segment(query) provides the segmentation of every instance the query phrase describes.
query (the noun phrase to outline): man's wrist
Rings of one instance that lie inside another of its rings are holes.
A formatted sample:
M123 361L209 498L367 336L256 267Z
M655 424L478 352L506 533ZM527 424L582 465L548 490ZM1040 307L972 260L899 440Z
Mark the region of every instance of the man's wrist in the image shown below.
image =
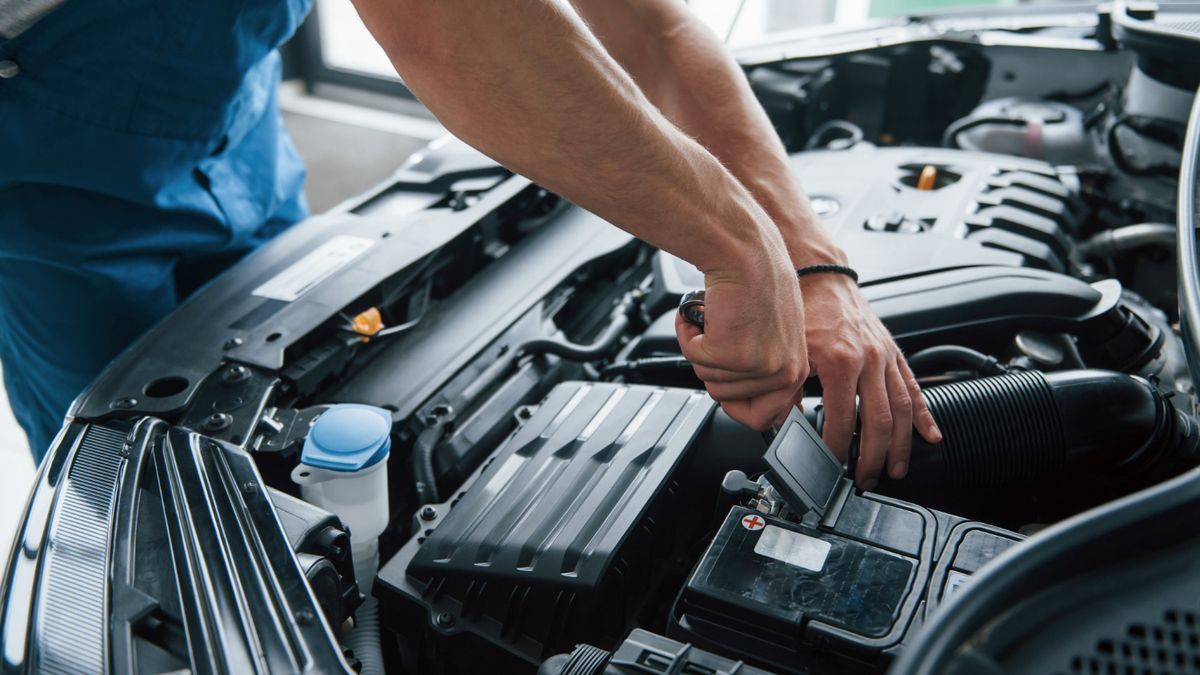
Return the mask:
M801 212L791 217L776 219L776 224L786 244L793 267L798 268L820 264L847 265L848 258L843 250L834 243L828 231L805 201Z

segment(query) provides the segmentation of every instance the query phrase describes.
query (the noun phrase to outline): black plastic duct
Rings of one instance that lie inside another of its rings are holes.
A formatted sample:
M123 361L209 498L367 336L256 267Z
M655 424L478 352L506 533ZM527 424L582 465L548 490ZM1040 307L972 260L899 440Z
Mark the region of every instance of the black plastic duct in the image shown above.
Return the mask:
M939 445L928 445L915 436L908 475L903 481L882 481L878 491L899 496L933 494L940 489L964 490L1034 484L1063 475L1066 471L1082 469L1128 473L1150 469L1176 472L1196 464L1200 433L1193 419L1176 410L1147 381L1121 373L1098 370L1077 370L1052 373L1021 372L928 388L923 392L945 438Z

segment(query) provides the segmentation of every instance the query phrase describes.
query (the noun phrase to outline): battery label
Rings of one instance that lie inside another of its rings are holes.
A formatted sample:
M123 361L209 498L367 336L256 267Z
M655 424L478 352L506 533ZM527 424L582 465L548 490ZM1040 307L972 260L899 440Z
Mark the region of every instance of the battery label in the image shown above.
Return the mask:
M373 246L375 242L366 238L338 234L252 291L253 295L288 302L292 302L345 266Z
M947 577L944 588L942 600L947 600L959 591L971 579L968 575L958 572L951 572Z
M822 571L831 548L831 544L820 539L772 525L767 524L754 548L754 553L815 572Z

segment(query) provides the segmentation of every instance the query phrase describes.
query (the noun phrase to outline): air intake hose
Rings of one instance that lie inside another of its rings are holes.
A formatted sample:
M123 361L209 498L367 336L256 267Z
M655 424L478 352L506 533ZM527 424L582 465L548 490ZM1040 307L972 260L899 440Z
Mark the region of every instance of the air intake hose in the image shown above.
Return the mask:
M923 392L944 437L942 444L928 445L915 435L907 479L880 484L880 492L897 495L921 494L927 490L1002 487L1040 482L1079 469L1127 474L1143 470L1173 474L1196 464L1200 451L1200 431L1194 419L1177 410L1145 380L1116 372L1097 370L1073 370L1044 374L1036 371L1020 372L932 387Z

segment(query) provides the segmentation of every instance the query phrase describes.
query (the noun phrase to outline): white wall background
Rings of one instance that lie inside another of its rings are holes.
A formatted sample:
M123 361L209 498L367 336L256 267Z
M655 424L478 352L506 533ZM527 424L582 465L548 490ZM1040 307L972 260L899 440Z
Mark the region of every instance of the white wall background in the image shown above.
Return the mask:
M0 385L0 572L7 564L7 559L17 523L32 484L35 471L24 433L12 415L4 388Z

